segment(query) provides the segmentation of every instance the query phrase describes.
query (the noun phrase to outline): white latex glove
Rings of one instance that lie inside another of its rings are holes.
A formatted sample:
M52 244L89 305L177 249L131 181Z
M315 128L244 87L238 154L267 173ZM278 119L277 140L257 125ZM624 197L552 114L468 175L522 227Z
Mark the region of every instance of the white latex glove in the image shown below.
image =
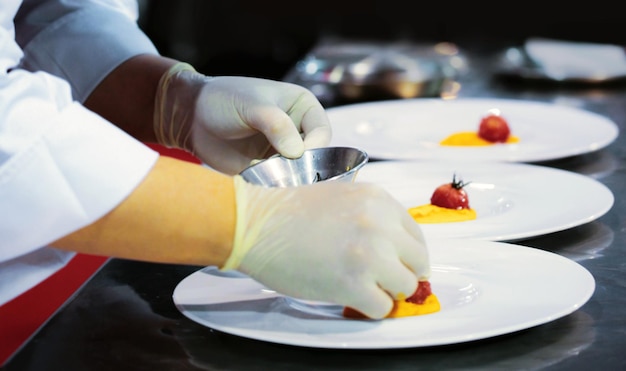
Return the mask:
M229 174L239 173L254 160L265 158L277 152L286 157L295 158L300 157L305 149L328 146L331 138L330 124L323 106L309 90L294 84L250 77L208 77L198 73L188 64L178 63L162 76L156 95L154 124L157 140L164 145L188 150L214 169Z
M247 183L239 176L235 176L237 223L233 251L222 269L237 269L277 292L297 298L329 302L351 307L374 319L384 318L392 309L393 299L402 294L408 297L416 291L418 280L427 280L431 273L428 253L421 230L404 207L383 189L373 184L336 182L321 182L303 186L283 188L267 188Z

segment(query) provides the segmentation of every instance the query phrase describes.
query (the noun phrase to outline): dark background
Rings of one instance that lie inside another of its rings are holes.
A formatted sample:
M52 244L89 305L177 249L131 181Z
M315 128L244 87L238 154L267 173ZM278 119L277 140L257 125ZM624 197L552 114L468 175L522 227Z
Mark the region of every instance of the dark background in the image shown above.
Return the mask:
M340 1L319 0L314 2L290 1L226 0L189 0L175 1L154 0L143 3L141 26L153 40L162 54L189 62L202 72L209 75L232 74L281 79L294 64L320 40L329 37L354 39L453 42L462 48L472 47L478 40L481 48L521 45L530 36L603 43L626 44L626 15L618 6L619 2L600 1L576 2L526 1L522 3L505 1L489 3L473 1L449 2L382 0Z

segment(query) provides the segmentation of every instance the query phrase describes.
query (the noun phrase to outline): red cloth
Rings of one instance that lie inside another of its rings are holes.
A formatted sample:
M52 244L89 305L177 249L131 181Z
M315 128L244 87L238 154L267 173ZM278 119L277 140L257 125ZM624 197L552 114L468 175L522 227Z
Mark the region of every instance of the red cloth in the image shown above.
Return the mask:
M147 145L154 150L165 156L172 157L182 160L199 164L202 162L199 159L187 152L181 150L170 148L165 147L157 144L148 143Z
M35 287L0 307L0 365L3 365L47 320L69 298L106 262L107 258L103 257L84 254L77 254L66 266ZM147 144L162 155L176 158L195 163L201 163L198 159L186 152L180 150L167 148L156 144Z
M8 358L67 300L87 279L91 277L106 260L106 257L78 254L63 268L38 285L0 307L0 365L5 363Z

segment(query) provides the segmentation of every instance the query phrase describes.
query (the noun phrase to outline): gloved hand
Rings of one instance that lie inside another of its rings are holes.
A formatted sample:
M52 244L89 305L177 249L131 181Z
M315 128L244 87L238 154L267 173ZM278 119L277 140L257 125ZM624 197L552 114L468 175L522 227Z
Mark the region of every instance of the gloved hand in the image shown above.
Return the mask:
M407 297L416 291L418 280L428 279L430 275L429 257L421 230L402 205L384 190L373 184L337 182L321 182L303 186L283 188L267 188L247 183L239 176L235 176L237 211L236 233L232 253L222 269L237 269L277 292L297 298L330 302L351 307L374 319L384 318L394 306L392 299L403 293Z
M270 80L246 77L208 77L198 73L189 64L177 63L160 80L155 101L154 127L158 142L164 145L188 150L214 169L229 174L236 174L249 165L253 160L265 158L277 152L286 157L295 158L300 157L305 149L328 146L331 136L330 124L323 107L310 91L298 85Z

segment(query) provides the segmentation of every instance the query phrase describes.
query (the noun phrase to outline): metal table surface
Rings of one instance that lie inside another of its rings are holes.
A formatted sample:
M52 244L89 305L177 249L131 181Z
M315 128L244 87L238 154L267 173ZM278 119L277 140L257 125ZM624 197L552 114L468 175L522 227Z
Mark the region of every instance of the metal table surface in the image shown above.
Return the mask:
M621 134L613 144L598 152L539 164L582 173L593 177L607 186L615 194L615 204L609 212L593 222L564 231L516 242L528 246L552 251L577 261L592 273L596 281L596 289L590 300L574 313L543 325L495 338L447 346L393 350L335 350L313 349L267 343L221 333L188 320L173 306L172 293L177 284L200 267L157 264L111 259L5 364L5 370L171 370L342 369L368 370L381 369L461 369L586 370L594 368L609 370L626 369L626 201L622 196L626 191L626 142ZM587 87L513 82L491 78L491 59L474 57L470 62L470 73L463 77L459 97L490 97L535 100L571 105L604 115L617 123L622 134L626 129L626 84Z

